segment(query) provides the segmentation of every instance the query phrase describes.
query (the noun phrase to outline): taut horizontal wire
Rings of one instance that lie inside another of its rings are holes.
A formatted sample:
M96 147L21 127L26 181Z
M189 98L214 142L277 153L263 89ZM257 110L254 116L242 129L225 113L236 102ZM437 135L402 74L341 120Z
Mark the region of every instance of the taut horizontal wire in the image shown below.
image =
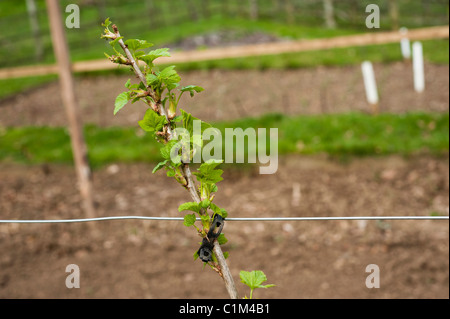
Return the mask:
M449 220L449 216L358 216L360 217L355 216L351 217L271 217L249 218L227 218L226 221L247 221L251 222L262 221L331 221L354 220ZM34 223L76 223L100 221L129 220L143 220L166 221L182 221L185 219L181 217L161 217L139 216L116 216L112 217L103 217L79 219L65 219L43 220L0 220L0 223L25 223L29 224ZM200 218L196 219L200 222Z

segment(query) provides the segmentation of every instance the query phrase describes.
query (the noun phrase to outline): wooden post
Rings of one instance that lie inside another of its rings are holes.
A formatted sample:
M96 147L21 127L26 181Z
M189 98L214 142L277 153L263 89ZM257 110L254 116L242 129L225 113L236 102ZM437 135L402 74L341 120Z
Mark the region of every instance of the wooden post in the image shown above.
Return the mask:
M325 24L327 28L332 29L336 28L336 22L334 16L334 9L333 0L323 0L324 10L324 16Z
M292 0L284 0L284 4L286 15L286 17L287 23L291 25L295 23L295 15L294 10L295 10Z
M249 0L249 12L250 20L255 21L258 19L259 11L258 5L258 1L256 0Z
M58 0L46 0L53 46L59 70L59 76L63 103L66 110L71 138L71 142L76 170L85 213L87 218L91 218L95 217L95 211L93 203L91 180L91 170L88 163L87 152L87 148L84 139L82 125L80 118L78 104L75 94L75 88L72 73L68 46L63 25L61 10Z
M198 11L198 7L197 7L195 2L191 0L186 0L186 4L188 8L188 10L190 17L191 21L193 21L195 22L199 20L198 14L197 9Z
M36 5L35 0L26 0L27 9L31 28L33 37L35 42L35 53L36 61L42 61L44 51L42 41L37 14L37 9Z
M399 12L397 0L389 0L389 9L391 24L393 30L398 30L399 28Z

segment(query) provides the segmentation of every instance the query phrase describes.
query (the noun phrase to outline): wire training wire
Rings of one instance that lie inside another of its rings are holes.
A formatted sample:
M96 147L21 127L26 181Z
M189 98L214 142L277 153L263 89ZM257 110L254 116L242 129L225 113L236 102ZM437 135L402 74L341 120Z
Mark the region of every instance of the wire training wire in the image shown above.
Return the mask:
M349 217L271 217L241 218L227 218L226 221L247 221L251 222L262 221L271 221L269 222L278 221L331 221L354 220L417 220L449 220L449 216L353 216ZM76 219L64 219L42 220L0 220L0 223L19 223L23 224L42 223L80 223L87 222L106 221L129 220L142 220L165 221L184 221L184 217L162 217L140 216L113 216L109 217L88 218ZM196 221L200 221L199 217Z

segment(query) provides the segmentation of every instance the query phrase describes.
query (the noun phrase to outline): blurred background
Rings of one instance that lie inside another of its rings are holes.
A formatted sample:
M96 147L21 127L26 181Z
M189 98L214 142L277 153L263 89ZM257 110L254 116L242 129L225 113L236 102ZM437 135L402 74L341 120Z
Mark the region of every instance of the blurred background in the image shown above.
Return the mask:
M188 193L163 173L150 174L160 157L157 144L136 125L146 112L145 105L129 105L113 117L114 101L132 75L126 68L105 68L104 52L111 54L111 48L101 37L103 20L108 16L126 38L142 38L160 47L169 47L179 58L187 51L205 52L258 45L259 55L176 62L184 85L196 84L206 89L193 99L184 96L181 108L223 130L228 127L279 128L279 170L275 175L261 176L257 165L224 165L224 181L220 183L216 202L233 217L320 216L381 216L378 222L357 221L290 223L227 223L225 231L229 240L224 249L230 252L229 264L242 296L249 292L238 281L239 270L262 269L276 288L258 292L257 298L449 298L448 222L383 221L382 216L448 216L449 212L449 39L436 31L435 27L449 28L449 2L441 0L148 0L137 1L95 0L59 1L63 20L71 14L64 9L71 3L80 6L80 28L64 28L75 69L75 90L93 173L93 195L97 216L145 215L150 216L179 216L178 205L189 200ZM194 233L180 223L124 221L96 223L92 228L84 224L23 225L0 223L0 298L227 298L226 292L218 275L191 259L199 245ZM57 75L46 5L44 0L0 0L0 201L0 219L52 219L84 217L73 161L68 125ZM422 93L415 92L412 60L403 56L399 42L385 41L318 50L264 54L265 46L323 39L322 45L338 37L354 36L398 31L403 27L427 35L420 40L423 47L426 89ZM379 100L376 109L367 102L361 66L362 61L373 62ZM368 289L365 285L367 264L378 264L381 270L381 289ZM67 264L78 264L81 272L81 289L68 289L65 285ZM368 29L366 6L373 3L380 7L380 29ZM80 67L86 60L96 67L94 72Z

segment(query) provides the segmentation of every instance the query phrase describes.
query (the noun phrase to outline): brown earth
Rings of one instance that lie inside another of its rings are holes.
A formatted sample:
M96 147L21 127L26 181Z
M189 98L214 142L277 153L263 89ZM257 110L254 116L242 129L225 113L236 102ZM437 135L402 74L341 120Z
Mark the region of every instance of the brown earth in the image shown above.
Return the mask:
M263 270L277 287L255 293L256 298L449 298L449 221L376 221L278 222L230 222L224 228L230 242L224 248L230 252L229 264L242 297L249 291L238 280L240 270ZM86 224L0 224L0 298L226 298L227 294L220 278L210 269L203 269L199 261L194 262L192 256L198 248L199 238L179 222L151 221L107 221L92 224L94 231ZM278 174L267 176L259 175L256 169L227 168L216 201L230 212L230 217L297 216L375 216L449 214L449 158L416 155L406 158L394 156L358 159L343 164L321 156L306 157L290 156L281 158ZM192 101L187 97L182 105L196 116L211 121L275 112L294 114L312 114L367 110L359 67L346 67L282 71L234 71L194 72L183 74L183 84L199 84L207 89ZM2 163L0 167L0 219L41 219L78 218L83 216L73 168L55 165L29 166ZM128 165L118 164L94 172L95 197L98 216L136 215L155 216L180 216L177 206L190 198L184 190L161 173L152 176L150 164ZM448 66L427 65L427 92L420 96L412 93L411 66L396 64L375 66L379 83L382 111L401 112L412 110L448 111L449 89ZM124 109L119 116L112 116L115 95L122 91L127 77L77 78L77 88L84 121L101 125L135 125L145 110L136 104ZM0 102L0 126L39 125L66 125L56 82ZM365 267L376 263L381 269L381 289L367 289ZM68 264L78 264L81 272L81 289L68 289L65 285Z
M307 114L336 113L354 111L370 111L366 101L360 66L341 67L291 70L243 71L198 71L182 74L182 85L196 84L204 87L205 91L192 99L186 96L182 102L181 107L206 121L227 120L250 116L256 116L270 112L281 112L287 114ZM449 91L449 65L426 64L427 87L425 93L420 95L413 92L412 67L403 63L385 64L374 65L380 93L380 110L384 112L429 111L448 111ZM125 90L124 85L129 77L101 76L97 77L77 78L76 86L83 119L87 123L94 123L102 126L123 125L135 126L145 112L145 107L139 103L125 107L118 116L112 116L115 98L121 92ZM58 83L56 82L0 101L0 126L37 125L63 126L67 124L65 113L62 106Z
M224 226L229 242L224 249L230 251L229 265L236 281L240 270L263 270L277 287L255 292L257 298L449 298L449 221L376 221L278 222L228 222ZM192 258L199 245L194 231L183 226L181 222L158 221L107 221L93 224L94 230L86 224L40 224L34 225L0 224L0 298L226 298L227 294L220 278L211 270ZM217 197L217 204L227 208L232 217L281 216L375 216L449 214L449 159L417 155L410 158L392 157L360 159L344 164L320 157L286 157L281 159L278 174L266 176L259 175L256 168L248 170L227 169ZM77 218L84 215L80 209L80 199L74 183L75 176L72 168L55 166L29 167L12 164L0 164L0 219L38 219ZM185 190L162 174L151 175L151 165L136 165L113 165L95 172L95 196L99 216L134 215L157 216L179 216L177 205L190 199ZM379 265L381 273L381 289L366 289L366 267L369 263ZM68 264L78 264L81 272L81 289L68 289L65 285ZM249 293L242 284L237 283L241 297ZM299 187L300 191L295 197L293 190Z

